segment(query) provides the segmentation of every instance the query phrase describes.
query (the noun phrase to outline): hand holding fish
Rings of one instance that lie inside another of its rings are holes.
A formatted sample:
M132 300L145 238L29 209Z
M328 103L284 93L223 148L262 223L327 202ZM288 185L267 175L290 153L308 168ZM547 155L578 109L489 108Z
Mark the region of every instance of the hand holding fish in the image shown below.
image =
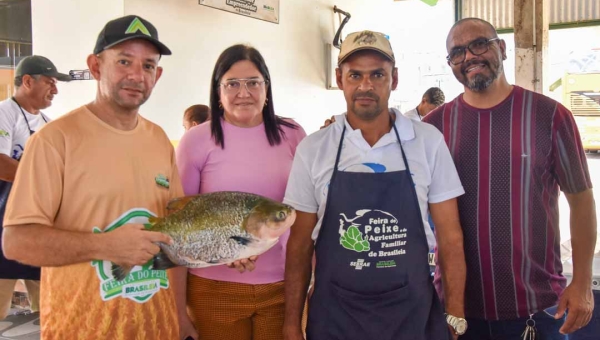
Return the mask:
M171 244L174 241L168 236L159 232L146 231L142 224L126 224L121 227L102 235L106 241L106 259L112 262L123 266L130 267L147 263L156 254L161 250L157 243Z
M246 271L253 271L255 268L255 263L258 258L258 256L252 256L248 258L235 261L232 263L227 264L228 267L237 269L240 273L244 273Z
M151 268L155 270L163 270L179 266L191 268L201 268L220 265L229 265L241 272L253 270L258 256L277 244L281 235L288 231L295 219L296 213L292 207L255 194L239 192L215 192L206 194L178 198L169 202L167 209L171 213L162 218L150 218L148 233L171 236L172 242L156 241L158 245L152 245L135 264L144 263L153 257ZM113 265L112 274L118 280L123 280L130 272L131 266Z

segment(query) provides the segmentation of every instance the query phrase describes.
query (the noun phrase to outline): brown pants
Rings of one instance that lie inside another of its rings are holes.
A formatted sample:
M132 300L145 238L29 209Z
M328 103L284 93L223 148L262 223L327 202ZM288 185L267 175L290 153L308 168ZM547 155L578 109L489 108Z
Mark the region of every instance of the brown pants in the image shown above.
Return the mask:
M188 274L187 289L187 300L190 316L202 340L280 340L284 338L282 332L284 317L284 282L254 285L210 280Z

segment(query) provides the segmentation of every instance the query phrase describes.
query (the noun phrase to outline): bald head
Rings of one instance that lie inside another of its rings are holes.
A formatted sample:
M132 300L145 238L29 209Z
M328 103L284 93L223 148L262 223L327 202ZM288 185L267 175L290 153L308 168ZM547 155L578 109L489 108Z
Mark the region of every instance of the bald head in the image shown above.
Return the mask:
M451 43L455 38L456 36L460 36L463 32L468 31L476 33L481 36L486 36L490 38L498 37L497 32L494 26L488 22L482 19L476 18L465 18L456 22L451 28L447 37L446 46L447 44L447 49L451 49Z
M449 33L447 39L448 63L458 81L462 83L465 87L465 91L478 92L484 92L499 79L502 83L506 82L503 66L503 62L506 58L506 44L501 38L500 40L494 27L488 22L484 20L476 18L465 18L454 24Z

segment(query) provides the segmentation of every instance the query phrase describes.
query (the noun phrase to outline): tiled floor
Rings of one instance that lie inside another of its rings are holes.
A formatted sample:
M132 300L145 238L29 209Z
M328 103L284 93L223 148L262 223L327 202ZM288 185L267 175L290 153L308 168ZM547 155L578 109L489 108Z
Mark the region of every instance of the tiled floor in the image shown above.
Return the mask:
M0 340L40 340L39 313L23 313L23 310L12 309L8 317L0 321Z

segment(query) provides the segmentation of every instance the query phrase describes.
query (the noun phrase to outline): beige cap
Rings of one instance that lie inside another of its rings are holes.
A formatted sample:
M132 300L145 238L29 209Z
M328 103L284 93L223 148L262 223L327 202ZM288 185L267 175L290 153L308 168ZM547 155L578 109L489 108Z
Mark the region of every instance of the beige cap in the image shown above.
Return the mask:
M395 62L394 54L390 43L386 36L382 33L370 31L362 31L360 32L355 32L348 35L341 45L340 52L338 59L338 65L340 64L353 53L362 50L367 50L367 49L376 51L382 54L393 62Z

